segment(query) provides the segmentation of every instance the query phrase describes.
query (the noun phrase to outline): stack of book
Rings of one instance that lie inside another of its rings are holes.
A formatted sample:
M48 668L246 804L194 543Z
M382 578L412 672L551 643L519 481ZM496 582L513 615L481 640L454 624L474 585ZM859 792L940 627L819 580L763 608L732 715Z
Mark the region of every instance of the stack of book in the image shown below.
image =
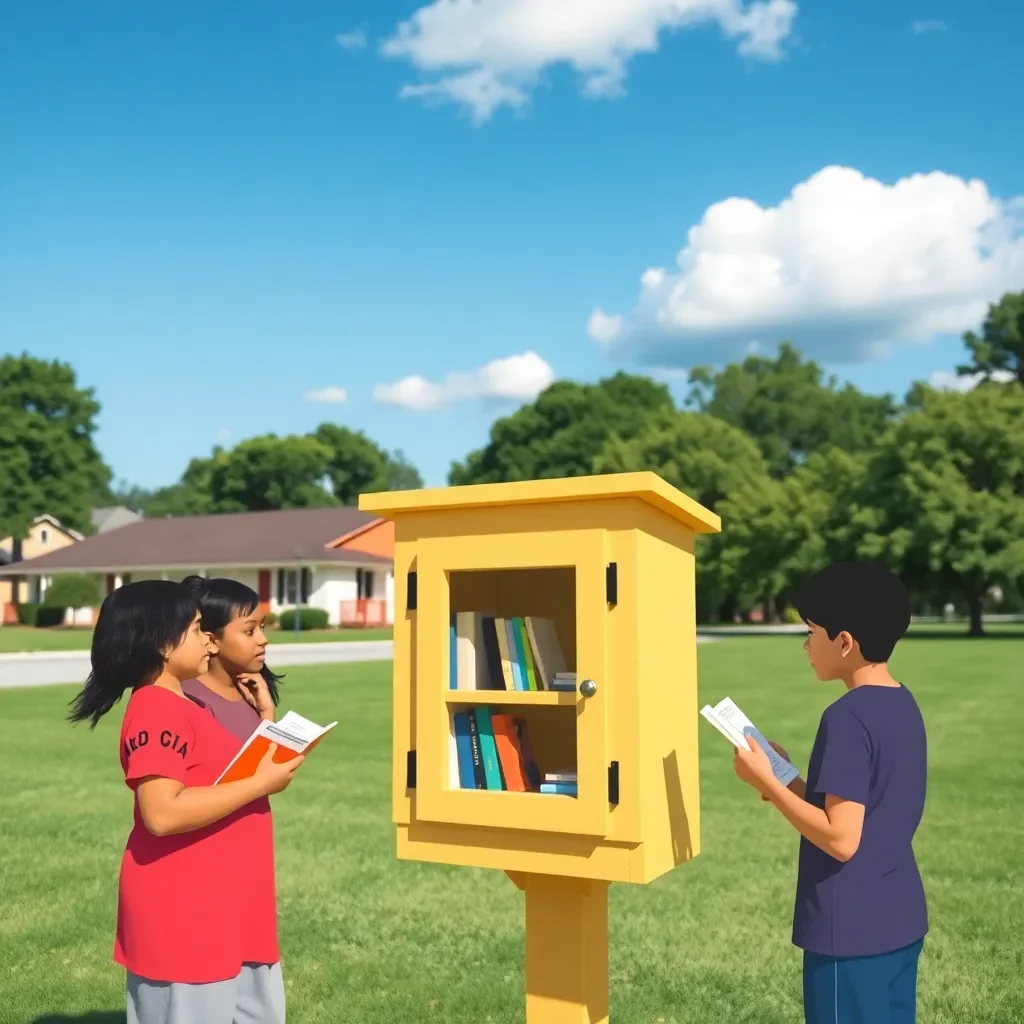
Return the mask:
M529 691L575 688L575 673L568 672L553 620L533 616L503 617L477 612L459 612L451 616L449 635L449 688L461 690L506 690ZM568 676L572 676L572 686L554 684Z
M482 705L452 713L449 752L450 784L452 788L523 792L553 793L575 795L575 773L550 773L542 778L538 769L526 720L522 717L496 712L490 707Z
M578 792L578 777L576 772L555 772L553 773L545 773L540 788L541 793L559 794L577 796Z

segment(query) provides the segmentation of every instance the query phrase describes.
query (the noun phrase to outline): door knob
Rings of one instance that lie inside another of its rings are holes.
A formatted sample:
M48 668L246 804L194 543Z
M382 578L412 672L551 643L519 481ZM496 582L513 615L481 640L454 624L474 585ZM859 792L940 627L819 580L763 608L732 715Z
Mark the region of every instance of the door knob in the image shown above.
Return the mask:
M585 697L592 697L597 691L596 683L592 679L587 679L582 681L579 687L580 693Z

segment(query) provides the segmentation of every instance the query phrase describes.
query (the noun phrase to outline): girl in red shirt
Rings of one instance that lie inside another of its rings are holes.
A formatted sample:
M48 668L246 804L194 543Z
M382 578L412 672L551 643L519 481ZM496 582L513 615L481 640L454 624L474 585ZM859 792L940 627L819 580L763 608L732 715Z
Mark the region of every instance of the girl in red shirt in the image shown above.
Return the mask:
M92 641L92 670L69 715L72 721L90 720L92 727L130 690L120 733L120 759L127 786L134 792L134 821L121 863L114 960L126 968L127 1024L231 1024L239 1018L259 1024L284 1024L284 1010L271 967L263 960L268 937L249 932L246 905L252 897L252 878L244 867L260 801L286 788L303 757L275 765L272 745L253 777L217 787L212 785L240 748L239 740L219 723L207 707L183 692L182 683L207 671L211 644L201 629L198 603L187 588L171 581L140 581L116 590L103 601Z

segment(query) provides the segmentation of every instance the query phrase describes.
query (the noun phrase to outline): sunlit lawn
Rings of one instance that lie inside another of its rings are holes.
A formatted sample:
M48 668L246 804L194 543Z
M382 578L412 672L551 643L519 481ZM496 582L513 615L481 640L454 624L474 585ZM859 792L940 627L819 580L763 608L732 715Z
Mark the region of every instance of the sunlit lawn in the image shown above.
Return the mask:
M290 668L283 705L321 721L340 719L338 730L309 760L296 784L275 800L280 916L291 1024L413 1024L417 1022L520 1023L524 1016L522 896L502 873L396 861L390 812L390 663ZM1020 709L1024 640L906 639L894 660L894 671L916 692L929 726L930 790L917 850L929 898L932 928L921 964L919 1020L924 1024L1010 1024L1024 1020L1021 791L1024 784ZM0 770L3 780L3 912L0 916L0 1021L71 1020L108 1024L123 1020L123 976L110 962L117 870L130 815L130 797L120 779L116 752L117 712L93 734L61 723L71 687L0 691ZM610 898L611 1019L622 1024L723 1024L741 1021L774 1024L801 1022L798 954L789 943L797 838L781 817L733 777L728 744L709 728L701 728L702 855L648 887L614 886ZM819 713L836 692L810 680L795 636L728 640L700 646L701 702L732 696L804 765Z
M42 651L89 650L93 630L83 627L36 628L19 626L1 626L0 631L0 653L34 652ZM391 627L382 629L356 628L314 630L295 632L291 630L273 629L269 635L270 643L297 642L302 643L392 639Z

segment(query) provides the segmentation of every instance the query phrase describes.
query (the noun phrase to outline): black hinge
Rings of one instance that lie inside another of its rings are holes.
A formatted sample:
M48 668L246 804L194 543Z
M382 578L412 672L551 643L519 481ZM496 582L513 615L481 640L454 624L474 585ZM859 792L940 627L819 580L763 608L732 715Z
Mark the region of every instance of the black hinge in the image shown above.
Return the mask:
M416 751L407 751L407 789L413 789L416 787Z
M606 593L607 603L613 606L617 605L617 563L613 562L607 565L606 570Z
M609 766L608 773L608 796L610 804L617 805L619 801L619 761L612 761Z
M410 571L407 575L407 610L411 611L417 609L417 575L415 571Z

